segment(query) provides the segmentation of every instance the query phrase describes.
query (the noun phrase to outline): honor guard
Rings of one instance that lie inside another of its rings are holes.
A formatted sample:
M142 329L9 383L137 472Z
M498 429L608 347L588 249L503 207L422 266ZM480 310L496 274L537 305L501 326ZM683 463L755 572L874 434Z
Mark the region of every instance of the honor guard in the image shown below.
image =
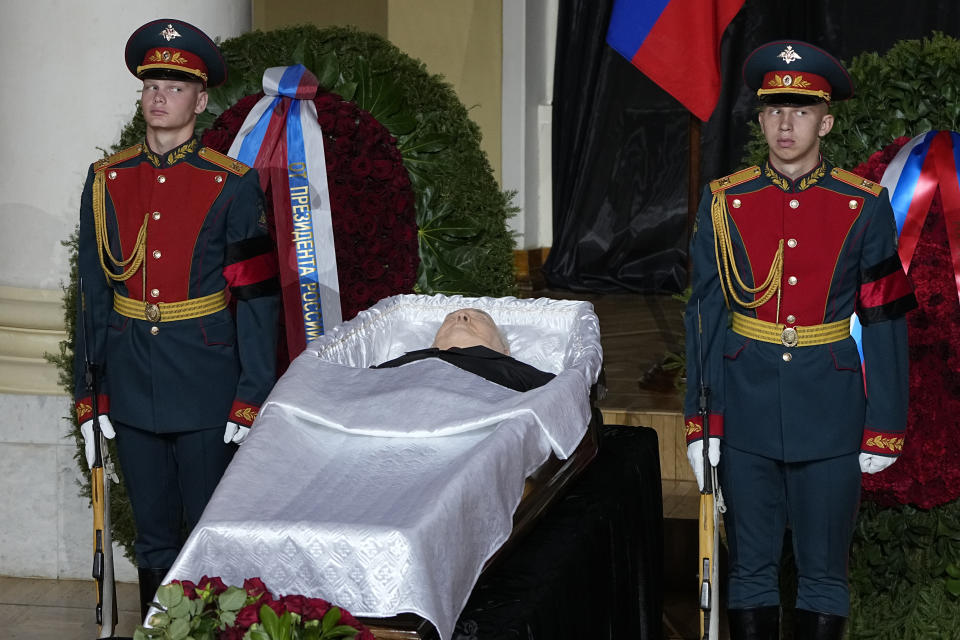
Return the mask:
M728 612L732 639L779 639L779 568L785 528L790 525L798 571L795 638L840 639L849 609L847 562L860 496L861 472L876 473L896 460L903 446L908 400L906 313L917 304L898 257L894 216L885 189L835 166L820 155L820 140L834 126L829 104L853 96L852 80L839 62L823 50L798 40L766 43L750 54L742 70L745 83L759 98L759 123L770 151L765 162L711 182L704 191L691 244L692 294L685 314L688 380L701 379L711 389L710 452L728 508L724 518L730 554ZM685 409L689 458L697 476L702 476L702 420L697 414L697 387L688 383ZM863 361L849 329L853 313L861 322Z
M246 435L275 380L278 297L277 264L265 223L263 196L255 170L200 144L194 133L196 118L207 106L207 88L223 83L227 70L218 48L201 30L181 20L165 19L147 23L130 35L125 52L126 65L143 83L141 106L146 125L146 140L91 165L81 198L78 262L82 291L78 305L78 352L83 339L79 332L82 305L86 305L88 327L87 355L102 371L97 416L93 416L90 392L85 388L81 353L75 358L76 408L91 459L92 422L96 417L105 436L115 438L137 530L135 545L143 612L180 549L183 534L194 526L237 446Z

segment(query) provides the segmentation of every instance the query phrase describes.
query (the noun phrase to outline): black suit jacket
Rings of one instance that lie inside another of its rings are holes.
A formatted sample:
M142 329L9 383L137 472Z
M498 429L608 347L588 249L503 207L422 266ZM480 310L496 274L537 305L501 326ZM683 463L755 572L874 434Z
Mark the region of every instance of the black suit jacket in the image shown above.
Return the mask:
M476 346L465 348L453 347L449 349L428 348L409 352L397 358L373 367L378 368L398 367L408 363L429 358L438 358L465 370L508 388L520 391L525 391L542 386L555 377L552 373L545 372L511 357L482 346Z

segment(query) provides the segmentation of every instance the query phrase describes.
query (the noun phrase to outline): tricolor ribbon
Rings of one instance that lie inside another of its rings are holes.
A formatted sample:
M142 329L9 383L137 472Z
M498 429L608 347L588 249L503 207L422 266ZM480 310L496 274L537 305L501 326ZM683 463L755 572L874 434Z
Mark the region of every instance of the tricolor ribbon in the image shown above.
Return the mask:
M271 191L280 267L280 276L289 355L291 359L300 353L310 341L341 322L339 287L322 133L313 100L318 88L317 78L302 65L267 68L263 75L264 96L247 116L229 151L229 155L258 170L262 189Z
M929 131L914 138L902 147L887 167L880 182L888 190L899 236L898 251L904 270L908 273L931 203L939 186L953 267L955 285L960 299L960 133L949 131ZM859 346L861 333L859 323L854 315L851 331Z

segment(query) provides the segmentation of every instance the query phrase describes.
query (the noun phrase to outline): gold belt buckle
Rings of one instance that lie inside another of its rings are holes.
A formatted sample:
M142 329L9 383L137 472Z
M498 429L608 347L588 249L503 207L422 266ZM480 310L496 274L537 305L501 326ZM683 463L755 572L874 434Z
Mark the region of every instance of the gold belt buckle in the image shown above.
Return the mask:
M781 341L784 346L789 347L795 347L798 343L798 333L796 329L791 327L783 328L781 335Z
M160 308L155 304L149 303L145 303L145 309L144 313L146 319L151 322L159 322L161 315Z

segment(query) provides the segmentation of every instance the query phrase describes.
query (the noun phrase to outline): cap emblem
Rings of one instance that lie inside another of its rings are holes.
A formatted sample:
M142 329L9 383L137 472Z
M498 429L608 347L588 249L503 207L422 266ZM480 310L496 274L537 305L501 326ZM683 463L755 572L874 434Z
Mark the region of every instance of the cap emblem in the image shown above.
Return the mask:
M786 49L777 56L787 64L789 64L797 60L803 59L793 48L792 45L787 45Z
M158 49L153 51L153 53L146 58L145 62L150 63L155 63L164 62L184 65L189 64L189 59L177 51L171 52L167 50L162 50Z
M158 34L162 37L168 42L178 37L182 37L174 28L171 23L169 24Z
M806 88L811 86L811 82L804 79L802 75L792 76L786 74L782 76L778 74L774 74L774 77L767 82L768 87L785 87Z

